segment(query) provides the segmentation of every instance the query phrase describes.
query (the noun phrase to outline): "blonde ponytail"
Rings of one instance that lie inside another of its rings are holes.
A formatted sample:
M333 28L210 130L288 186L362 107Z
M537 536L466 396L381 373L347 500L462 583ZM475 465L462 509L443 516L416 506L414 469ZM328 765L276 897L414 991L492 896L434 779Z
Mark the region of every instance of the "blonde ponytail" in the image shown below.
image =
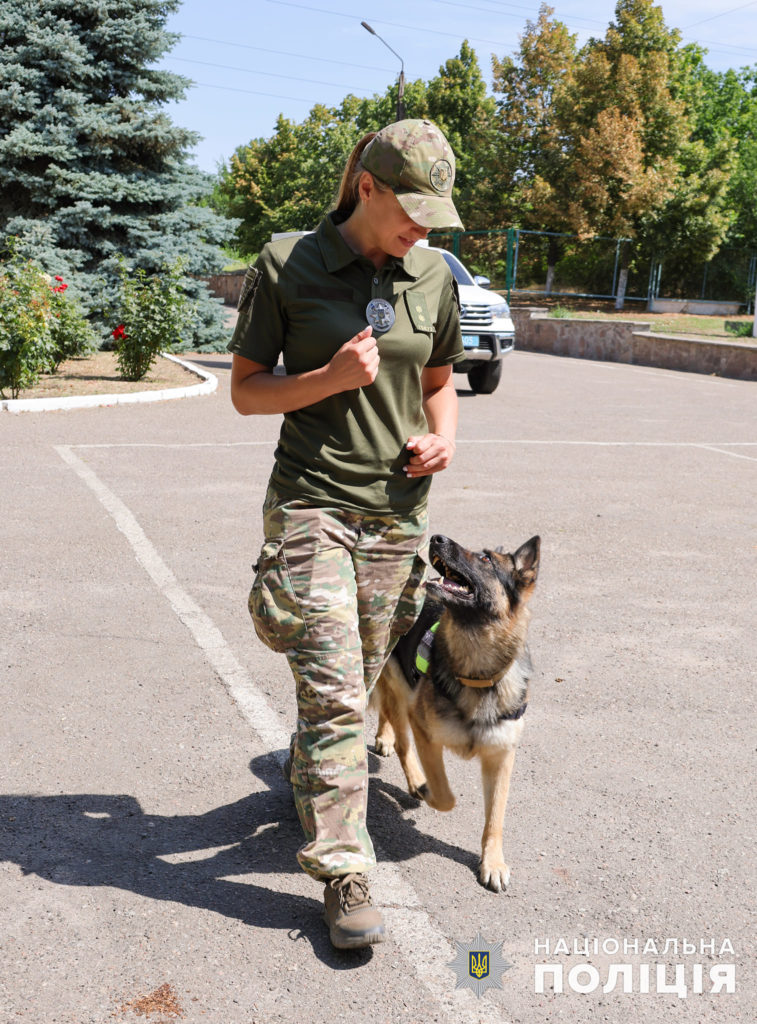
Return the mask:
M365 135L357 144L350 155L344 170L334 210L349 217L358 204L360 179L364 170L360 160L361 154L377 133L372 132Z

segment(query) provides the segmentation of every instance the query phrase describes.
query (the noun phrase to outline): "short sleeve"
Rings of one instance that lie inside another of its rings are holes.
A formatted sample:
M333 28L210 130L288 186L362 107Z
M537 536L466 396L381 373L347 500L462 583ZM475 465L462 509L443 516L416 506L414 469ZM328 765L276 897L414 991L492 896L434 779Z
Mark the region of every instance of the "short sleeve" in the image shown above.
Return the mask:
M441 289L436 328L431 356L425 365L435 367L456 363L465 358L460 327L460 308L457 284L450 270L444 265L445 274Z
M276 366L283 346L286 330L285 305L282 298L279 279L279 269L269 246L265 246L254 266L250 267L245 277L238 306L238 319L232 338L227 347L229 351L266 366Z

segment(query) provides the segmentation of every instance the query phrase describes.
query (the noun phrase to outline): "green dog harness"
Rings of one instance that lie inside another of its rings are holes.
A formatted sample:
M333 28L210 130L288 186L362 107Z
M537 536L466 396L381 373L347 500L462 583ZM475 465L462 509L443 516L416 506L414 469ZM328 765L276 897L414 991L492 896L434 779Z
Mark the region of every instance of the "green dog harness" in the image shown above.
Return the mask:
M415 661L415 682L417 683L421 676L428 674L434 641L434 635L440 624L440 620L436 620L424 633L420 641L416 652Z

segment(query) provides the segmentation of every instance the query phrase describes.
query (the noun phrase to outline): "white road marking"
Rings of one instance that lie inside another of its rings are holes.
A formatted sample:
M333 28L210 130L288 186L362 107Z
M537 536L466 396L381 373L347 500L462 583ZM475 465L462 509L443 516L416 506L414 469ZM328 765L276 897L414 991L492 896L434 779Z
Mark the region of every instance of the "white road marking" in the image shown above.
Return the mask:
M686 441L672 442L636 441L591 441L558 439L550 440L516 439L473 439L467 440L457 438L455 444L497 444L520 445L563 446L611 447L689 448L710 448L717 451L716 445L732 447L741 446L757 446L757 441L736 441L702 442Z
M726 449L704 444L698 444L696 447L742 459L746 459L750 461L757 461L757 457L746 455L740 453L724 450Z
M53 446L58 454L93 492L130 544L137 560L184 624L216 672L263 747L283 762L289 743L289 732L240 664L213 621L184 590L145 534L132 512L72 450L72 446ZM386 918L391 940L403 956L403 963L412 968L450 1022L457 1024L504 1024L500 1011L490 1002L474 996L469 990L454 990L455 973L445 965L455 957L453 945L421 907L419 897L397 867L376 848L382 858L372 878L374 894L379 905L386 906Z
M719 447L732 447L757 446L757 441L715 441L709 442L687 441L616 441L548 439L543 440L535 439L491 438L477 439L456 438L456 445L498 444L507 445L624 447L697 448L710 448L717 451ZM115 443L84 443L65 446L70 449L103 449L136 448L172 449L193 448L223 448L273 446L277 444L277 440L265 441L217 442L186 442L140 443L131 442Z

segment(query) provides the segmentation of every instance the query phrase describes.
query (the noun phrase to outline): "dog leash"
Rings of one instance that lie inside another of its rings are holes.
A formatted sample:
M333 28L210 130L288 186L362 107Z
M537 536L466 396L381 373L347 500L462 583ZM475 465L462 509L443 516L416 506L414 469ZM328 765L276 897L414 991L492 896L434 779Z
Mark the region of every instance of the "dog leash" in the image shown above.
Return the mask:
M414 672L416 684L423 675L428 675L435 639L435 634L440 624L440 620L437 620L425 631L420 640L416 651ZM501 677L495 678L456 677L462 685L477 688L492 688ZM523 716L527 707L526 701L514 712L500 715L500 720L516 720Z

